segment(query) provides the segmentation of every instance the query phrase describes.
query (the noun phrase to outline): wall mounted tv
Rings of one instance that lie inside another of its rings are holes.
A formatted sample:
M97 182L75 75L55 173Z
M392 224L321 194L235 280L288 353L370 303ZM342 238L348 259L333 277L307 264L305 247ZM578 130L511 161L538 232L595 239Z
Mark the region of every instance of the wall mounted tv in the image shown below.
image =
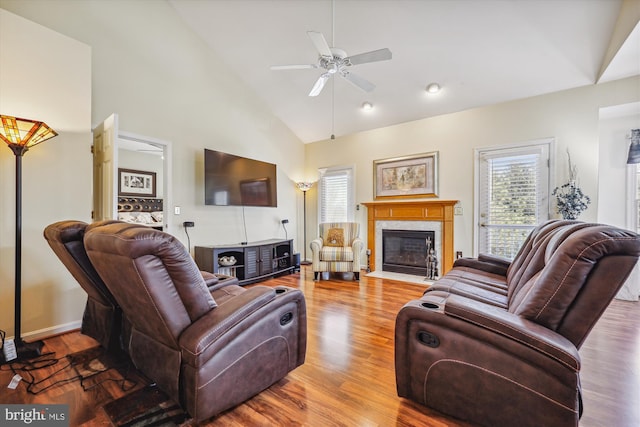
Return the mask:
M204 155L205 205L230 206L256 206L277 207L277 192L276 165L265 162L211 150L205 149Z

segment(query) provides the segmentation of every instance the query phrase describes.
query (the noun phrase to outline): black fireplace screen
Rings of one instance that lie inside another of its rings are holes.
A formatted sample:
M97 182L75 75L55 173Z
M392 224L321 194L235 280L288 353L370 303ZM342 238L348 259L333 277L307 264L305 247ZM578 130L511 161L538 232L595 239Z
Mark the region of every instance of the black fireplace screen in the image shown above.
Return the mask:
M432 270L430 275L427 270L427 265L429 260L428 245L435 251L431 254L432 258L439 248L435 248L435 231L396 230L382 230L382 271L396 272L422 276L429 276L433 274Z

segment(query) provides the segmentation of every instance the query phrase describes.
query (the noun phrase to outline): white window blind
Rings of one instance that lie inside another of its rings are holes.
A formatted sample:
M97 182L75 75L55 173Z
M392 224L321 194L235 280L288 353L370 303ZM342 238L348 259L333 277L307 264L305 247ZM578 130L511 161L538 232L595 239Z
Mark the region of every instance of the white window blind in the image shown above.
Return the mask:
M497 255L512 259L532 229L538 224L548 219L548 179L549 169L548 144L543 144L538 146L484 151L479 152L479 252Z
M346 167L344 168L330 168L321 170L319 184L319 217L321 223L328 222L341 222L352 221L354 216L353 207L354 207L353 174L353 167Z

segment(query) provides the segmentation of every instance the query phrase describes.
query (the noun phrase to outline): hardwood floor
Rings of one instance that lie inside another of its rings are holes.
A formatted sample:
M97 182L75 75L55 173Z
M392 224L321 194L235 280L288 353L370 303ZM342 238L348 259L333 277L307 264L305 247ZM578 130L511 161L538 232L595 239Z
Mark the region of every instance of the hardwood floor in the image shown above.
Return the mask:
M420 296L424 288L419 285L361 276L360 282L342 280L337 276L325 281L313 282L313 275L308 267L303 267L301 274L286 275L260 284L270 286L283 285L300 288L304 292L307 304L308 338L306 363L259 395L204 424L213 426L463 426L469 425L398 397L395 389L393 335L396 314L405 303ZM586 341L580 352L583 364L581 374L585 411L580 423L580 427L605 426L640 426L640 303L615 300L607 310ZM15 390L5 389L13 374L2 367L0 378L3 390L0 394L0 403L69 403L71 413L71 425L110 425L102 408L104 404L125 394L115 382L107 382L85 392L77 381L56 387L36 396L27 394L22 384ZM53 351L59 357L96 345L94 340L74 332L46 339L46 350ZM134 389L144 386L143 376L128 375L138 381Z

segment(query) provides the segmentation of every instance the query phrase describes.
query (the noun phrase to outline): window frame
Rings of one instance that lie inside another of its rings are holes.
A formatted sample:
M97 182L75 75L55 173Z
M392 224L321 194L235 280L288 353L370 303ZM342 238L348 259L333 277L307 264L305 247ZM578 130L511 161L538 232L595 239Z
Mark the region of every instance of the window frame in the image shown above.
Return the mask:
M540 206L542 210L546 209L547 214L547 218L551 218L553 213L552 206L552 190L555 180L555 139L551 137L540 139L502 145L498 145L474 148L474 205L473 234L473 256L477 257L480 251L480 219L481 202L480 198L481 194L480 174L482 173L481 160L483 154L491 152L502 152L506 153L512 150L515 154L519 151L529 148L544 147L548 152L547 201Z
M324 168L320 168L318 171L318 210L317 214L318 219L318 223L329 222L351 222L355 220L355 178L356 170L355 165L343 165L341 166L335 166ZM328 221L324 219L323 213L324 179L328 176L333 175L337 175L342 172L346 172L348 177L347 191L346 214L347 218L343 221Z

